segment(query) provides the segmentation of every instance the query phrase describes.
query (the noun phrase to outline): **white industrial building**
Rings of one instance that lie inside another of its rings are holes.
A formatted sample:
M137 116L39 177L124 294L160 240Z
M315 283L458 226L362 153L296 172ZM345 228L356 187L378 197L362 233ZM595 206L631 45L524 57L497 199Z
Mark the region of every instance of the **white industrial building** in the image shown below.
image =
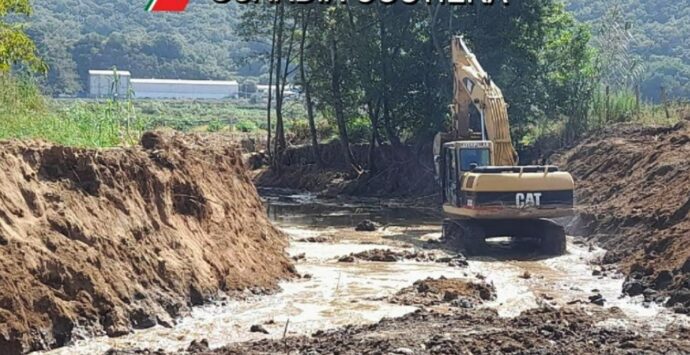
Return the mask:
M89 96L94 98L109 97L125 97L127 94L130 87L131 77L130 72L126 71L102 70L89 70Z
M239 94L239 85L237 81L188 80L145 79L131 79L131 83L134 94L136 98L160 99L214 99L237 98Z
M134 98L153 99L216 99L237 98L239 94L239 85L237 81L190 80L150 79L139 79L131 78L131 74L126 71L100 70L90 70L89 75L89 96L94 98L107 97L125 97L130 90ZM118 84L114 85L117 78Z

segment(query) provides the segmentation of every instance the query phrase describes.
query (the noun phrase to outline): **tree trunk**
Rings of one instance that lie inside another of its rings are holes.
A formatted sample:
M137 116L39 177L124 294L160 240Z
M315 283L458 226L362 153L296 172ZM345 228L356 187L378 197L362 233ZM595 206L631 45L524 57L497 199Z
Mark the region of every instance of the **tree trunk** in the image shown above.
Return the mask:
M280 138L280 142L283 149L283 151L287 148L287 144L285 136L284 124L284 120L282 118L282 109L284 101L284 94L288 79L290 64L292 61L292 56L294 45L294 39L297 25L297 21L294 21L293 25L290 31L290 39L288 43L288 48L285 57L284 65L280 87L276 89L280 90L281 104L281 112L282 134Z
M311 96L310 82L307 78L305 67L305 61L304 54L306 38L308 27L309 14L308 10L303 12L302 21L302 36L300 44L300 70L302 85L304 90L310 134L313 153L316 164L319 168L323 168L324 165L321 157L315 122L314 111L314 105Z
M274 15L272 35L271 50L270 60L268 101L267 108L267 152L270 160L272 156L272 152L271 148L272 140L271 132L272 132L271 122L272 100L272 90L274 69L275 51L276 33L278 14L278 10L276 7L276 11Z
M277 51L276 66L276 135L274 153L275 151L273 164L277 169L281 162L283 152L285 148L285 138L283 117L282 113L283 95L281 88L283 53L283 40L284 18L284 3L281 3L278 7L279 17L277 30L276 53Z
M331 38L331 83L333 103L339 134L340 141L346 163L357 173L361 174L361 169L355 164L355 160L349 145L349 138L348 136L341 93L341 84L340 69L337 60L337 42L335 38Z
M386 34L385 22L384 21L385 17L379 7L379 33L381 46L380 51L380 61L382 78L381 83L381 95L383 103L383 119L384 129L387 137L396 150L402 146L402 144L393 127L390 116L389 103L389 67L390 67Z
M376 172L377 168L375 164L375 152L376 146L378 139L378 126L380 106L380 100L374 108L371 102L368 103L367 106L372 128L372 132L369 145L368 158L368 165L370 174L374 174Z

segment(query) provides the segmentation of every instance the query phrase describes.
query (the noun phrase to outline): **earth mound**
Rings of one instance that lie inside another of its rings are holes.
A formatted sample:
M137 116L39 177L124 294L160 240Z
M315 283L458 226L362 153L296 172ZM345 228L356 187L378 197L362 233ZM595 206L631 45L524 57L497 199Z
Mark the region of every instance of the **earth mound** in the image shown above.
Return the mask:
M472 283L462 279L446 278L442 277L438 279L427 278L429 279L416 281L411 287L404 288L389 299L393 303L405 305L415 305L432 306L446 304L463 308L472 308L476 304L492 300L496 298L496 291L493 286L485 283Z
M690 118L672 127L643 127L632 125L613 126L586 140L554 159L560 165L572 173L576 180L577 202L581 209L578 219L572 224L571 233L586 236L609 251L602 262L608 263L619 263L629 274L624 291L634 296L647 290L648 298L662 299L666 296L671 296L668 306L676 307L678 312L690 313Z
M274 291L279 280L293 276L295 271L284 251L288 239L270 224L236 147L209 137L147 133L142 139L140 147L122 149L96 150L63 147L37 142L0 142L0 354L14 354L63 346L81 335L124 335L134 328L147 328L157 324L168 326L191 306L202 304L219 293L246 290L257 293Z

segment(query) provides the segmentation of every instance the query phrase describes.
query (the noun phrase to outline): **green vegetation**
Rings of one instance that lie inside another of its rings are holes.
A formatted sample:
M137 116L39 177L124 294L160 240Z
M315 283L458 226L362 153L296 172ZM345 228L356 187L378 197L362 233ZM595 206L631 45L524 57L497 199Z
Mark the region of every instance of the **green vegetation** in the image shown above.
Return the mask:
M532 127L548 120L563 120L571 140L586 131L589 120L589 101L596 84L595 52L589 45L590 31L576 22L559 2L543 0L491 6L471 5L460 10L437 3L414 6L372 4L368 5L330 6L313 5L296 7L284 5L251 9L243 12L241 27L246 40L269 39L273 49L269 61L273 81L279 88L276 93L275 140L271 151L278 162L286 146L281 91L286 82L296 82L302 86L306 106L327 116L334 124L348 164L357 171L361 162L354 162L348 147L351 142L389 143L397 147L406 142L429 141L437 131L447 130L453 90L449 45L452 35L463 34L487 71L502 89L509 104L513 134L520 138ZM309 130L316 133L313 112L307 111ZM287 74L292 68L299 73L293 79Z
M101 103L91 103L75 102L68 105L59 105L43 97L34 81L27 79L17 79L7 76L0 76L0 139L16 138L25 139L40 139L70 146L89 147L109 147L134 144L146 126L145 121L137 118L130 102L109 101Z
M265 119L265 107L243 101L235 101L171 100L160 101L156 100L135 100L134 105L137 112L149 122L150 128L170 127L178 130L187 131L213 123L218 128L225 126L233 126L242 121L251 121L257 125Z
M69 0L65 1L31 1L35 11L31 17L19 19L28 23L28 32L37 45L41 56L45 59L50 69L43 83L46 91L51 95L77 94L86 90L86 82L89 69L106 69L116 67L131 71L134 76L144 78L227 79L237 75L260 75L262 65L254 60L256 54L264 49L260 43L241 42L233 30L241 7L234 3L219 5L209 1L193 0L185 13L149 13L143 10L147 1L115 0L108 1L88 0Z
M481 62L507 98L514 137L520 147L529 146L543 137L556 137L568 144L583 135L616 122L672 123L687 112L687 104L678 98L688 97L690 77L687 8L667 0L667 8L621 0L614 5L568 0L567 7L590 25L583 25L557 0L521 1L510 5L450 7L436 3L429 5L291 5L241 7L233 4L221 5L195 0L185 14L149 14L139 4L118 0L105 3L92 0L57 2L35 2L32 16L28 0L0 0L0 30L13 35L0 36L0 72L13 72L0 76L0 138L39 138L70 145L100 147L133 144L143 130L169 127L181 131L229 132L260 137L271 134L271 154L278 159L288 144L324 142L336 138L348 149L350 143L403 144L430 140L436 132L447 129L453 87L448 45L452 36L463 34ZM84 92L88 70L114 67L130 70L137 77L226 79L241 76L244 98L233 101L154 100L92 101L44 98L36 85L52 96ZM276 84L268 108L257 88L258 83ZM47 76L25 76L24 72L43 70L37 51L48 62ZM286 87L298 85L299 99L287 99ZM360 165L345 148L345 157L356 171ZM667 32L661 21L675 27ZM7 14L12 14L12 25L7 24ZM663 101L663 105L652 105L654 99Z
M6 23L3 18L10 14L15 15L31 15L31 7L28 0L0 0L0 75L7 73L11 70L14 65L23 65L30 69L42 72L45 68L42 62L37 55L35 45L31 39L24 31L23 27L19 25Z
M665 86L669 99L681 99L690 97L690 7L687 2L674 0L639 1L633 0L599 1L575 0L565 0L568 8L581 20L593 24L596 37L611 36L611 31L603 31L602 21L606 23L614 16L622 18L624 27L631 34L630 49L638 58L642 71L636 84L640 84L642 96L657 103L662 100L660 87ZM612 44L602 41L600 48L610 48ZM634 66L628 66L626 70L633 70Z

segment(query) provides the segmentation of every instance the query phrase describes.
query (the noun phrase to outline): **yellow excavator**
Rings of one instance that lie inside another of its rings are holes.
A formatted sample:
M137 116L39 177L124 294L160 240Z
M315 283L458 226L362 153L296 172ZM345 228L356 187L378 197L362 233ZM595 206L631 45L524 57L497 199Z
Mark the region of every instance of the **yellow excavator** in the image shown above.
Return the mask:
M543 165L517 166L517 155L511 140L507 106L501 91L484 70L461 36L452 38L452 58L454 69L454 101L452 106L453 126L450 132L438 133L434 141L434 159L437 179L442 187L444 213L447 217L443 225L443 240L457 248L464 249L467 255L476 255L486 252L488 245L487 238L508 237L517 242L525 240L531 241L542 255L560 255L566 252L566 239L564 229L550 219L572 215L574 207L574 181L569 173L560 171L557 166ZM479 123L471 120L471 105L475 106L479 114Z

